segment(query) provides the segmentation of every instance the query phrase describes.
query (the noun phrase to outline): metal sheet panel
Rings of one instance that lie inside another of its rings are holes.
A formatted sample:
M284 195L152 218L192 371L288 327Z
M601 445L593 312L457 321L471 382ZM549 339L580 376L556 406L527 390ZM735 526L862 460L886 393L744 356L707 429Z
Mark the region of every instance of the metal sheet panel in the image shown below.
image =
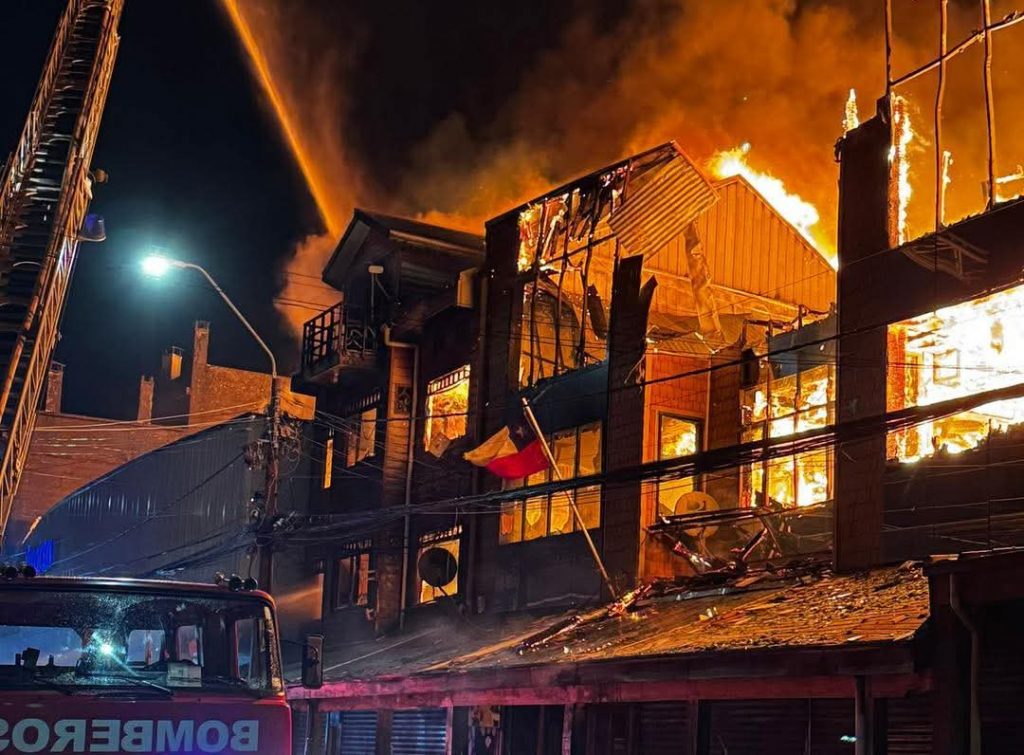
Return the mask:
M378 715L376 711L344 711L337 714L339 727L339 732L338 736L340 745L337 755L376 755L376 740Z
M414 710L398 710L393 713L391 732L391 755L446 755L446 709L416 709Z
M808 307L817 311L827 311L835 299L835 273L827 261L742 178L736 177L716 184L719 200L696 220L696 227L704 247L712 284ZM689 276L681 233L666 241L646 265L656 274L659 270L678 276Z
M768 753L791 755L806 752L806 743L808 732L808 700L752 700L748 701L710 701L710 755L764 755Z
M263 471L249 469L244 457L244 447L261 436L266 422L263 416L254 416L212 427L137 458L65 498L40 519L27 544L37 546L48 541L54 543L54 562L48 573L56 575L86 575L139 577L159 576L206 581L217 571L247 573L248 563L245 550L253 541L249 528L252 496L263 484ZM308 475L308 461L302 461L292 474L296 477L295 485L282 485L279 503L282 510L305 506L303 481Z
M889 755L927 755L932 753L932 730L931 699L925 696L887 700L887 720L888 724L887 745Z
M689 715L689 704L685 701L643 703L638 705L639 733L639 751L648 755L682 755L688 751L691 734Z
M687 159L680 154L637 181L639 185L631 189L623 206L611 215L609 222L626 252L631 255L640 254L650 256L656 253L717 201L717 195L708 179Z

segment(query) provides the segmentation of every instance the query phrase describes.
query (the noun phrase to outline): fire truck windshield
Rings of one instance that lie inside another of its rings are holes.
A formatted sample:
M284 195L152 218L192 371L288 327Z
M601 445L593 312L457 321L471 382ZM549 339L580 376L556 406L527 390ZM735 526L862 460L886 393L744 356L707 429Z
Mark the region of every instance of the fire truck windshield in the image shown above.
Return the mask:
M0 590L0 689L52 688L72 693L92 689L108 694L111 688L123 688L132 692L172 694L191 691L259 696L279 693L283 688L272 613L268 605L252 597L218 595L39 589Z

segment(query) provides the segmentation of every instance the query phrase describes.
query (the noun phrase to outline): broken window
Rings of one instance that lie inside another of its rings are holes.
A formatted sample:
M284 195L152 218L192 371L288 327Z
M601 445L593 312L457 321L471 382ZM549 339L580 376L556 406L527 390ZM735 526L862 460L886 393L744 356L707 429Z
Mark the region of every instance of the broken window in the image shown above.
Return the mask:
M834 412L835 370L832 364L823 364L779 377L773 376L772 369L781 369L762 359L764 380L743 393L743 443L768 438L780 438L832 424ZM832 492L832 449L820 449L748 466L743 476L742 499L747 505L779 507L809 506L830 500Z
M504 544L568 533L580 529L572 511L570 495L574 501L585 527L589 530L600 526L601 489L599 485L580 487L570 491L532 496L502 505L499 541ZM580 427L554 433L548 440L559 473L564 480L596 474L601 471L601 423L593 423ZM525 480L526 487L541 485L558 478L549 469L535 474ZM508 487L522 487L525 481L515 481Z
M377 428L378 406L381 400L381 396L378 392L372 394L360 402L350 411L346 412L342 427L342 439L344 446L343 450L346 467L352 467L377 453Z
M433 602L439 598L456 596L458 592L458 569L459 563L461 527L457 527L450 530L438 533L431 533L420 538L420 546L417 556L417 564L419 565L427 552L432 549L439 549L449 554L452 559L444 571L451 575L451 579L447 583L440 586L435 586L422 579L422 573L419 580L419 603L423 604Z
M679 458L696 454L701 448L701 437L700 424L697 420L665 413L661 413L658 419L658 460ZM680 498L695 489L695 480L692 476L676 480L658 480L657 485L658 508L660 516L669 516L684 512L679 508Z
M1020 356L1024 351L1024 285L1009 289L890 325L888 333L888 356L887 405L890 411L909 407L924 406L1021 383ZM959 453L977 447L993 432L1002 432L1024 421L1024 399L1009 399L978 406L968 411L922 423L890 434L888 441L888 457L907 462L942 453Z
M424 449L436 456L441 457L452 442L466 435L469 395L470 366L466 365L431 382L427 386L426 417L424 432Z
M335 593L334 608L339 609L351 606L369 606L370 566L370 553L366 550L351 553L339 558L336 562L335 577Z

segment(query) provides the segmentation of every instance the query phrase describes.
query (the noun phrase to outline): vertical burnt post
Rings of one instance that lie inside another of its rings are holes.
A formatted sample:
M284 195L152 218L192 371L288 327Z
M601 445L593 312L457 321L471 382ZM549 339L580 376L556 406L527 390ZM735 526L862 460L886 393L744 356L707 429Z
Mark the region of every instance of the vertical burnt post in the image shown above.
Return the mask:
M609 369L607 398L608 405L603 435L605 468L608 473L637 466L643 462L643 442L645 393L643 362L645 353L648 312L655 280L642 287L643 256L635 256L621 260L613 276L608 348ZM603 496L602 517L602 540L604 561L612 580L620 590L631 589L638 578L641 536L641 481L606 483Z
M837 147L840 163L840 189L838 243L838 367L836 412L838 425L835 478L834 558L837 570L845 571L868 568L882 559L883 481L886 458L886 438L883 428L867 439L852 440L846 428L857 420L886 412L887 328L878 322L884 300L893 295L892 281L882 281L871 258L890 248L890 127L887 100L880 101L877 115L846 134Z
M523 287L518 280L517 264L519 241L518 213L513 212L491 221L486 227L486 258L481 279L481 305L484 309L478 349L472 369L469 415L474 420L475 442L479 443L499 430L506 420L505 414L508 400L518 392L523 306ZM474 539L467 551L476 554L473 563L464 564L472 573L472 587L467 598L474 613L486 610L489 596L493 594L497 570L497 549L499 541L500 512L483 516L469 517L470 527L465 537ZM500 481L478 468L474 472L474 493L485 493L500 490Z

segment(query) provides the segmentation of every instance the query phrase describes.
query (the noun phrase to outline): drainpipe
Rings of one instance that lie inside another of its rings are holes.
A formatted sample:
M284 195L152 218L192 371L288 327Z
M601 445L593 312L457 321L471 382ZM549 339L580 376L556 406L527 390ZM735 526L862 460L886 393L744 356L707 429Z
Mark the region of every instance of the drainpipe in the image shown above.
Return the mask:
M417 344L392 340L390 326L383 326L384 344L390 348L409 349L413 351L412 404L410 410L404 502L402 563L401 576L399 630L404 628L408 597L409 561L411 530L411 499L413 470L415 447L415 420L418 407L419 349Z
M950 606L954 613L969 633L971 645L969 681L969 723L970 727L969 736L969 755L981 755L981 731L978 698L980 662L980 637L978 627L970 617L962 604L958 593L956 575L952 573L949 576L949 586Z

